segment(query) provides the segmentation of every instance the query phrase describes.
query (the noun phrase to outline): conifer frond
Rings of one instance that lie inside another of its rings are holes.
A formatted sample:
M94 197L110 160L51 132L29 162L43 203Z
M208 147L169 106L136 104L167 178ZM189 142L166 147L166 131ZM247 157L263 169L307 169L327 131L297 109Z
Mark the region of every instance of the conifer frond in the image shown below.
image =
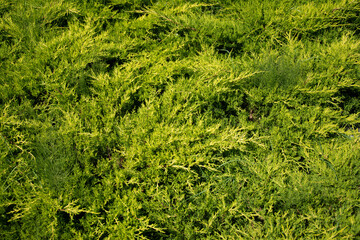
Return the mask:
M0 1L0 239L328 239L354 239L360 235L360 132L359 1L328 1L277 1L264 0L246 1L224 0L193 1L103 0L62 0L56 1L36 0Z

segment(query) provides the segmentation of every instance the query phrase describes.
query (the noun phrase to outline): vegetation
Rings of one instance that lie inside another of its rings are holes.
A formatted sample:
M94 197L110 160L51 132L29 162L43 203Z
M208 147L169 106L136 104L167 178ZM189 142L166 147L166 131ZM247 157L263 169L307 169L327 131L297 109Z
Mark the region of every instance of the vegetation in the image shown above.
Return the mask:
M355 239L360 238L360 34L360 1L254 0L161 1L151 0L0 0L0 239Z

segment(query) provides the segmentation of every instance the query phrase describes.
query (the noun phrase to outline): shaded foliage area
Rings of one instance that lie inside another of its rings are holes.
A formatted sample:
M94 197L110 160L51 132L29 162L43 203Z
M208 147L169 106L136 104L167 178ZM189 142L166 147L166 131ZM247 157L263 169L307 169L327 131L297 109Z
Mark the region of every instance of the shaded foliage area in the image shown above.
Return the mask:
M229 1L188 1L102 0L16 1L0 0L0 217L0 239L268 239L335 238L354 239L360 237L360 134L359 1Z

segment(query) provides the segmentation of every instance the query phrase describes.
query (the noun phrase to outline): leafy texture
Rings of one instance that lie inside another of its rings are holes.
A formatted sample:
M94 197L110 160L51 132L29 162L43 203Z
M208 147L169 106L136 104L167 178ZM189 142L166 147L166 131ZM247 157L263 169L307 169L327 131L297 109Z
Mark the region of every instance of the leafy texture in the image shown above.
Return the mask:
M356 239L360 237L360 111L359 23L360 3L356 1L195 1L60 0L56 1L35 0L21 1L0 0L0 239Z

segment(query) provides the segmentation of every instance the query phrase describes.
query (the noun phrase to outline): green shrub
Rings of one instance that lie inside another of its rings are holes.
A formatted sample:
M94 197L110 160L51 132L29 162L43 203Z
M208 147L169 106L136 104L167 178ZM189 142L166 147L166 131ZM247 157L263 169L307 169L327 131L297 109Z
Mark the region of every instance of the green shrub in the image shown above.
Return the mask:
M355 1L181 1L72 0L50 1L41 0L13 1L0 1L0 209L0 239L332 239L357 239L360 235L360 187L359 50L359 3Z

